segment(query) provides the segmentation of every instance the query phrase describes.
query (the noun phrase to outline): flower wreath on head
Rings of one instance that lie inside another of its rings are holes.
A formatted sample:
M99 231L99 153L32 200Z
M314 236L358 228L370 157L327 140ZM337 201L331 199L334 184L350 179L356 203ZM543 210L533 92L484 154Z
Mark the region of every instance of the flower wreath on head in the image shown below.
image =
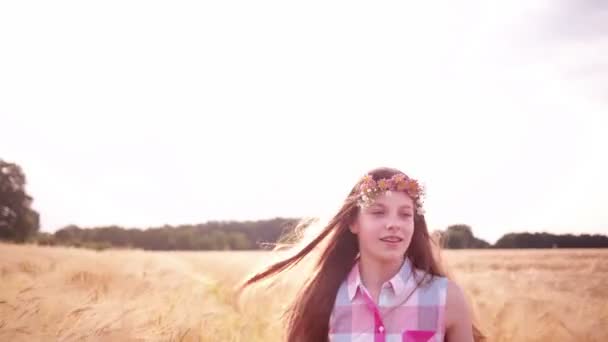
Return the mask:
M417 214L422 216L425 212L423 206L425 191L424 187L416 180L410 178L404 174L394 174L390 179L384 178L375 181L372 176L368 174L363 177L359 184L358 203L359 207L367 207L372 204L375 197L384 192L390 195L392 191L401 191L405 192L414 200L416 208L415 209Z

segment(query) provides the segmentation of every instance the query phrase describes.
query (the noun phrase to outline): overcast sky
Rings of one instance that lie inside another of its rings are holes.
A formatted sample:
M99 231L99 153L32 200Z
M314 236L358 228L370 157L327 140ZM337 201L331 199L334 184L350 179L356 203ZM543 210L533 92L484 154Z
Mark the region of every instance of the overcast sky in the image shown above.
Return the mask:
M557 233L608 233L608 152L608 7L605 1L473 1L426 4L398 2L274 1L106 1L100 2L67 1L7 2L0 3L0 158L21 164L29 181L27 187L41 216L43 231L53 231L69 224L88 226L119 224L130 228L224 220L262 219L274 217L326 216L336 209L356 180L369 169L379 166L397 167L427 185L427 219L431 229L443 229L451 223L471 224L475 234L492 242L509 231L547 231Z

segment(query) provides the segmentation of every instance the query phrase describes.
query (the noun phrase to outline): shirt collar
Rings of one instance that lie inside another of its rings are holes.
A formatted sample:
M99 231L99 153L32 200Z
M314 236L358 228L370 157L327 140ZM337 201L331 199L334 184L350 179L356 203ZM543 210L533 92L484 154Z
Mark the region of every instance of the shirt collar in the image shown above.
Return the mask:
M387 282L392 288L396 296L402 295L405 291L407 282L411 275L413 268L410 259L406 257L398 273ZM356 295L358 289L363 286L360 275L359 266L360 268L360 260L359 258L351 270L347 278L347 287L349 300L352 301Z

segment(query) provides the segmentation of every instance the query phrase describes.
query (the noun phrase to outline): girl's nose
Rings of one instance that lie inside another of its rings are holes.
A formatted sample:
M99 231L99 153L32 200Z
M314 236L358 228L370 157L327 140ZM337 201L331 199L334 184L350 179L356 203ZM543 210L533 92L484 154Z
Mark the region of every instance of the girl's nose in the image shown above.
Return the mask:
M399 230L399 226L396 223L392 222L388 222L386 226L387 229L391 231Z

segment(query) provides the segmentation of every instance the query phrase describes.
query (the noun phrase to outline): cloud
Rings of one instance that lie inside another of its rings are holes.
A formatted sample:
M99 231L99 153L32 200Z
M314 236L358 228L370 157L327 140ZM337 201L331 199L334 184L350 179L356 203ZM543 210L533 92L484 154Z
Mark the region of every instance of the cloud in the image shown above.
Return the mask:
M605 38L608 34L608 2L601 0L563 0L555 3L556 8L547 14L548 33L554 35L557 39L588 40Z
M518 37L525 41L520 47L539 68L545 68L560 80L568 82L574 89L578 89L591 98L606 103L608 92L608 38L608 2L600 0L561 0L548 2L546 6L541 6L535 9L527 22L525 36Z

